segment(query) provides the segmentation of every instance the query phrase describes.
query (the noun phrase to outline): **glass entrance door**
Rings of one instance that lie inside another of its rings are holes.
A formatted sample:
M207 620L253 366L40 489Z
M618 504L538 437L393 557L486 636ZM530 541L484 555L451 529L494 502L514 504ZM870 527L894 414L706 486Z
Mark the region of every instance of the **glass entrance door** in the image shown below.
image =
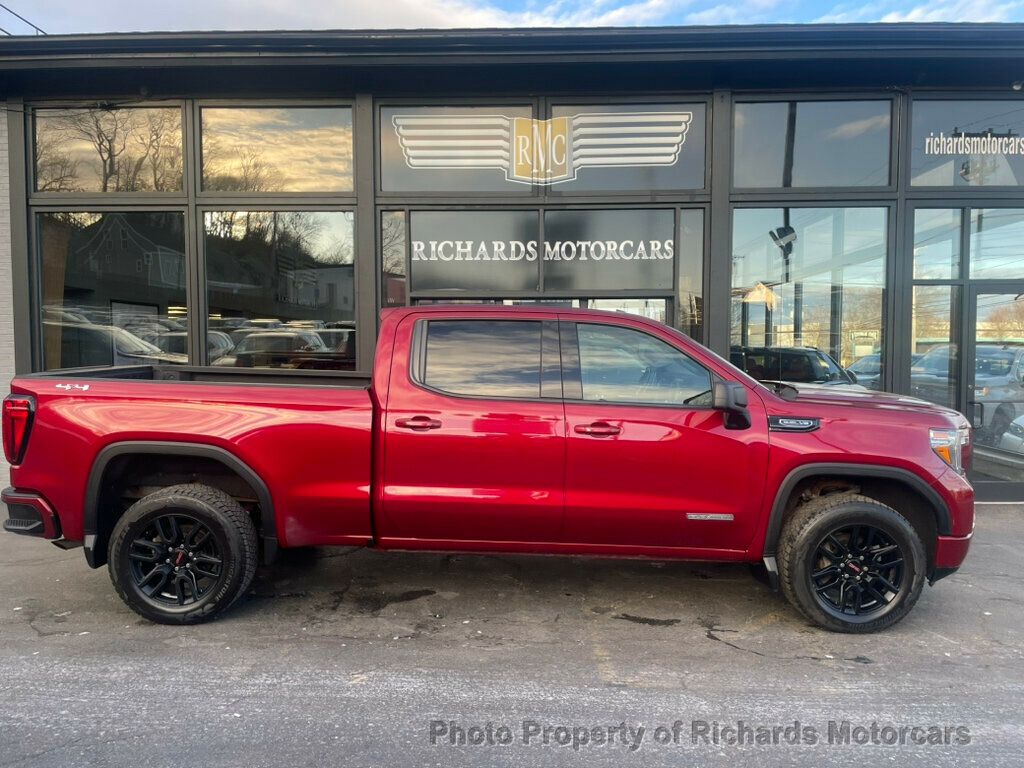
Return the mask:
M979 490L979 494L1021 498L1020 493L1024 488L1024 282L1000 283L975 282L970 288L969 318L963 370L965 406L964 411L975 425L975 445L973 466L969 477Z

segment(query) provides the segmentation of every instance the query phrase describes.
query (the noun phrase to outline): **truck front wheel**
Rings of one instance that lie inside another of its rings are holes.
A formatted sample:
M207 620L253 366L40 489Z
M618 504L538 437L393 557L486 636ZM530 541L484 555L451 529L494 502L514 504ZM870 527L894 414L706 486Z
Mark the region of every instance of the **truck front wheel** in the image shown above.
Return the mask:
M128 509L113 528L108 551L108 567L115 589L129 607L151 621L168 624L193 624L209 619L235 602L248 588L255 574L258 547L256 530L250 516L232 497L220 490L199 484L170 486L145 496Z
M911 610L921 594L925 578L926 556L923 543L911 523L894 509L868 497L852 493L840 493L815 499L798 508L785 523L779 545L779 574L783 592L789 601L808 618L822 627L836 632L865 633L884 629L898 622Z

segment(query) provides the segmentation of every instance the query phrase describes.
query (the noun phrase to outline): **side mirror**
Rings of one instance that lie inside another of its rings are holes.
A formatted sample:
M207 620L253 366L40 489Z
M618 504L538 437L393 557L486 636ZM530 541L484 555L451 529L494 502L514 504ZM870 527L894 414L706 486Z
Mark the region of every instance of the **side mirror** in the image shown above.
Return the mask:
M716 381L713 385L713 409L721 411L725 414L725 425L727 429L749 429L752 423L748 407L748 393L745 387L738 382Z
M855 384L858 383L858 378L856 374L852 371L848 369L844 369L846 374L851 382Z

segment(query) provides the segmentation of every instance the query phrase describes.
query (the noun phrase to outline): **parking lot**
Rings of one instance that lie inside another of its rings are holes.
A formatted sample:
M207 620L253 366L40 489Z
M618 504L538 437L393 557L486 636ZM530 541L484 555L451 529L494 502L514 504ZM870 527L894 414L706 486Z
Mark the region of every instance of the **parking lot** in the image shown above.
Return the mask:
M1024 593L1019 576L1024 548L1024 514L1019 507L981 507L974 548L964 570L926 592L908 619L886 634L855 637L829 634L812 627L742 567L577 558L502 557L325 550L286 552L275 567L261 570L252 594L219 621L190 629L157 626L138 619L114 595L105 570L89 571L79 550L64 552L41 542L0 535L0 766L519 765L774 765L1003 765L1024 765L1020 745L1024 740ZM751 730L752 744L728 739L740 720ZM935 726L948 744L912 743ZM905 744L887 745L885 728L903 729Z

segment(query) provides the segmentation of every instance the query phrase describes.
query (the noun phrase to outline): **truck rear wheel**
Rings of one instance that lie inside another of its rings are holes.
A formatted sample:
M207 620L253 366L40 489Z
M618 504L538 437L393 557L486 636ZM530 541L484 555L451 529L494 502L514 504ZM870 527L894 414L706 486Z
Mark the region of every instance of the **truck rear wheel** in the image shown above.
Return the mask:
M909 521L895 510L871 498L852 493L841 493L815 499L798 508L785 523L779 545L779 574L783 592L789 601L810 620L831 631L851 633L868 633L886 628L898 622L913 608L921 593L925 579L926 553L920 537Z
M235 602L248 588L255 574L258 546L256 530L250 516L232 497L220 490L199 484L170 486L145 496L128 509L113 528L108 551L108 567L115 589L129 607L151 621L168 624L193 624L209 619Z

